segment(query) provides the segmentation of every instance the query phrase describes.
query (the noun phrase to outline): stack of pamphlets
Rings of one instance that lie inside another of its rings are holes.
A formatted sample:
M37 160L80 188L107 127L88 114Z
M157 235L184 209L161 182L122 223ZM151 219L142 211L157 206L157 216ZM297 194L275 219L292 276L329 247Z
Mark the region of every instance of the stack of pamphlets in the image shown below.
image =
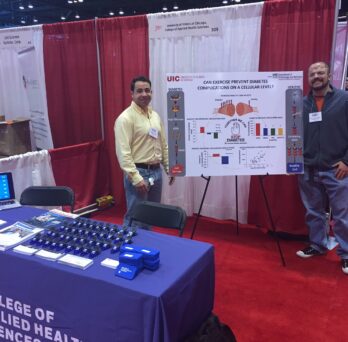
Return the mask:
M58 260L58 262L67 265L72 266L78 268L83 269L83 270L87 268L93 264L93 260L91 259L79 256L78 255L66 254Z
M15 223L0 230L0 251L4 251L15 246L20 244L34 237L35 235L43 230L42 228L39 228L23 222L17 221Z

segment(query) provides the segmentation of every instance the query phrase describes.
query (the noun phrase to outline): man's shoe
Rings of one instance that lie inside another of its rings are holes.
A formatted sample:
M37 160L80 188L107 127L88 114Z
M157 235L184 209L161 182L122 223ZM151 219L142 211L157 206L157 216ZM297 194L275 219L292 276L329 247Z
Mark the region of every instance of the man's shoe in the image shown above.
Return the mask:
M302 258L309 258L313 256L321 255L324 254L315 249L310 246L309 246L301 250L297 251L296 254L298 256ZM348 271L348 265L347 267L347 273Z
M348 259L342 259L341 262L342 267L342 271L346 274L348 274Z

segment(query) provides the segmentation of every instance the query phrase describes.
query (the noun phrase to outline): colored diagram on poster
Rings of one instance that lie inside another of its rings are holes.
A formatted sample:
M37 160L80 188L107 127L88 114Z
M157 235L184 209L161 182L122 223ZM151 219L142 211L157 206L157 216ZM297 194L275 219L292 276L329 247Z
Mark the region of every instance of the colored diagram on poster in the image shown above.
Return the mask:
M169 152L170 173L177 176L226 175L248 175L298 173L303 172L302 101L302 72L294 72L268 73L219 73L167 75L168 148Z

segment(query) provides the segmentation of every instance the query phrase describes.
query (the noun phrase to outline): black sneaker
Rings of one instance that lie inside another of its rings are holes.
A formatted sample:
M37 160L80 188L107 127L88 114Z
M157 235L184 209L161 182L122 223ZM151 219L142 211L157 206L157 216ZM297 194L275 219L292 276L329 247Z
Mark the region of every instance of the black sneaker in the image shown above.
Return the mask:
M301 250L297 251L296 254L298 256L302 258L309 258L313 256L321 255L324 254L315 249L310 246L309 246ZM347 273L348 271L348 263L347 265Z
M342 259L341 262L342 267L342 271L346 274L348 274L348 259Z

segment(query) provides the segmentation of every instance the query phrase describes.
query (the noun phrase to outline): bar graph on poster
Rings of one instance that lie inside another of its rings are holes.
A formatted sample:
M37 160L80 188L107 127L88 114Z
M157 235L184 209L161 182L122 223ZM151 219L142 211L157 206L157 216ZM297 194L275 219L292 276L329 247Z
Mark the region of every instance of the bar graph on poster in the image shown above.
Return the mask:
M234 73L167 74L167 99L168 139L170 174L174 176L202 176L293 174L303 172L303 129L302 124L303 72L240 72Z

